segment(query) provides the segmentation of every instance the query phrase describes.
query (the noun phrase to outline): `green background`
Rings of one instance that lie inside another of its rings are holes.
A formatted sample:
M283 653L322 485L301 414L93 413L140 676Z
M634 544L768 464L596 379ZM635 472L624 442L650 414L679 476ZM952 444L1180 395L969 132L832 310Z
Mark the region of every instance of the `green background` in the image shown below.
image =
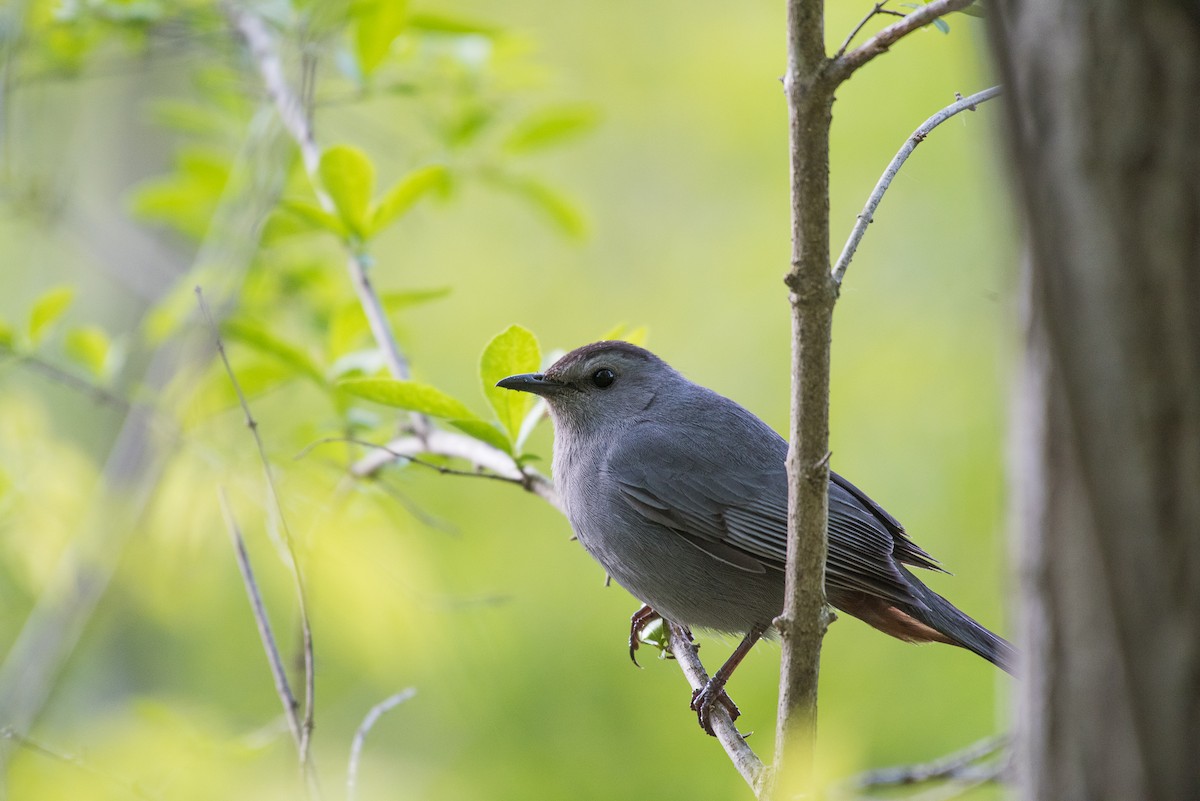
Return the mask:
M537 102L588 103L600 120L588 137L530 159L529 169L573 198L588 220L586 238L563 237L527 206L473 184L460 187L449 201L423 205L371 245L381 289L450 287L450 295L401 316L400 338L418 377L486 412L478 378L479 353L491 336L516 322L537 333L544 353L585 344L621 323L648 327L647 344L686 375L742 403L780 431L787 430L790 321L783 279L790 259L782 2L479 2L444 6L505 28L506 80ZM626 656L627 617L639 606L573 543L564 517L511 485L407 469L386 476L392 495L345 478L337 446L291 458L337 426L326 396L297 380L252 398L307 579L318 666L315 754L325 798L341 798L350 738L369 706L407 686L418 694L379 722L365 746L360 798L748 798L748 792L715 741L698 731L680 671L648 654L638 671ZM889 509L954 576L928 575L931 586L1002 634L1010 598L1003 538L1005 409L1015 347L1014 250L997 156L999 108L996 102L944 124L916 152L885 199L850 269L835 316L831 464ZM202 404L173 398L186 424L145 524L130 536L114 579L31 736L86 763L87 771L23 748L7 779L10 798L130 798L131 785L155 798L298 798L294 759L216 501L218 485L232 494L286 656L295 654L296 618L288 576L264 532L271 523L261 466L219 371L210 368ZM78 287L67 321L98 325L131 342L141 315L191 256L190 244L161 230L150 236L124 213L136 183L168 169L172 143L145 111L155 99L193 94L198 55L155 59L111 55L73 79L30 80L11 93L4 133L7 199L0 226L0 315L19 322L42 291L64 283ZM873 766L928 760L1007 727L1007 677L964 650L901 644L843 615L824 642L818 764L831 782ZM63 553L98 503L93 490L120 415L10 359L0 363L0 651L8 649ZM955 98L991 85L982 21L952 14L949 36L930 28L913 34L841 87L835 108L831 206L835 255L887 161L919 122ZM385 186L432 151L403 97L322 104L315 119L319 142L353 144L370 154ZM752 746L768 757L773 737L778 646L758 646L730 684ZM322 333L288 315L286 296L275 314L263 303L256 322L303 349L315 349ZM352 298L336 248L324 243L309 257L329 297ZM871 6L838 1L827 10L831 50ZM736 639L705 635L700 656L715 668ZM552 432L545 424L528 446L548 471ZM251 373L262 359L233 345L233 369ZM230 89L256 91L250 71Z

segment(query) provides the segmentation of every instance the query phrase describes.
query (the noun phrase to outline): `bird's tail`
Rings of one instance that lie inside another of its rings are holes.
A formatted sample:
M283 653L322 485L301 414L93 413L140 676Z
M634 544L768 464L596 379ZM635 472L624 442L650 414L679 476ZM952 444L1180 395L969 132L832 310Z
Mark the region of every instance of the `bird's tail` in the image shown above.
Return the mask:
M923 604L924 608L917 606L905 610L908 614L945 636L951 643L969 650L994 664L1011 675L1015 675L1016 650L1009 642L995 634L961 611L944 598L926 586L910 572L901 568L913 594Z

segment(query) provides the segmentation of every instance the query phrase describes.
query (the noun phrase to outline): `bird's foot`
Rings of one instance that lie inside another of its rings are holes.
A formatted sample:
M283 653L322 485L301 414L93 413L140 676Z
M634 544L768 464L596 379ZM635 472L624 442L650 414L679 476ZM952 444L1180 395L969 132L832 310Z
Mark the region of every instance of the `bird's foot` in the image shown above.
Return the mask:
M635 655L641 643L641 636L645 629L656 621L661 619L661 615L648 605L644 605L630 618L629 653L634 665L640 667Z
M711 736L715 736L712 724L712 715L718 704L729 713L731 721L736 721L740 714L740 710L724 689L724 682L714 677L709 680L703 688L693 691L691 703L691 709L697 713L698 720L702 729Z

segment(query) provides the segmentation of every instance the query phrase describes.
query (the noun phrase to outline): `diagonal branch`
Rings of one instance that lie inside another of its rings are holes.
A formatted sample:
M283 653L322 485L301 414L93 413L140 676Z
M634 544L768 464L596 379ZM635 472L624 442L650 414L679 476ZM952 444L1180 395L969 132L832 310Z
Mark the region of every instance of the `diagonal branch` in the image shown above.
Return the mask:
M913 151L928 135L937 126L963 111L974 111L978 105L1001 94L1001 87L995 86L965 98L961 97L954 103L944 108L929 118L909 137L885 170L868 199L832 271L834 283L840 287L847 269L868 226L872 222L875 211L899 170Z
M205 300L201 289L198 285L195 290L199 306L215 340L215 346L240 403L247 428L251 431L263 467L272 504L280 519L288 564L296 592L301 627L305 688L304 719L302 725L298 724L294 733L298 738L297 742L301 767L307 778L312 779L312 767L310 757L311 736L314 726L315 702L315 673L313 639L302 572L296 554L293 536L287 522L263 440L244 393L229 360L217 325ZM291 703L294 708L295 702L293 697Z
M840 83L849 78L853 72L877 56L885 52L899 40L910 33L931 23L935 20L950 13L961 10L972 4L975 0L933 0L902 19L878 32L866 42L848 53L840 54L829 62L826 71L826 76L836 84Z
M728 710L718 703L713 709L711 722L714 734L725 750L732 763L757 797L761 794L766 779L766 768L738 730ZM687 632L673 623L668 623L671 651L693 690L702 690L707 684L709 677L697 654L696 646Z

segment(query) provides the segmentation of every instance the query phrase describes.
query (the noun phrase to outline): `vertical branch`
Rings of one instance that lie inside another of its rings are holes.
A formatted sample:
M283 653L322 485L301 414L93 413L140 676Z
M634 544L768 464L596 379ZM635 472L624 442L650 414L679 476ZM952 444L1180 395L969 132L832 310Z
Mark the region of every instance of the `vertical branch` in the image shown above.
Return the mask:
M829 271L829 142L834 84L825 77L823 0L788 0L788 66L784 81L789 113L792 226L792 266L786 277L793 320L792 405L787 465L789 480L788 548L784 610L776 622L782 641L779 707L771 798L811 794L815 784L813 755L821 642L830 618L824 596L826 549L828 462L828 412L831 326L836 290Z

